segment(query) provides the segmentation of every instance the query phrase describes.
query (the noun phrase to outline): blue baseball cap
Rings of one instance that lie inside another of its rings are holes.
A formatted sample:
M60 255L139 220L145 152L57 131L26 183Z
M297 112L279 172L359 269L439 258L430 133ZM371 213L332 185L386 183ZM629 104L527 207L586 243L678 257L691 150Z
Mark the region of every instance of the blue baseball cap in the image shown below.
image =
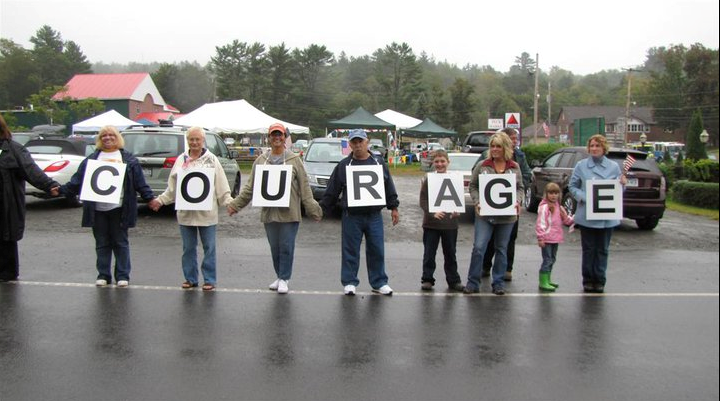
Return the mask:
M348 138L348 140L351 140L357 138L367 139L367 135L365 131L361 129L355 129L350 131Z

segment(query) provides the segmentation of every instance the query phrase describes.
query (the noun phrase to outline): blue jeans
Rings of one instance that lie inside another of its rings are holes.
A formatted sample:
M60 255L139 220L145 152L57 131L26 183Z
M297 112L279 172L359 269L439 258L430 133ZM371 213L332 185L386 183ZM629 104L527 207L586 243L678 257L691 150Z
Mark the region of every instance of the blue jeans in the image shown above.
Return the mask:
M372 288L377 289L387 284L388 278L385 271L384 250L384 232L382 215L380 211L364 214L353 215L343 210L342 219L342 253L341 282L343 286L348 285L359 285L358 275L361 243L364 235L365 237L366 261L369 281Z
M112 282L111 265L112 255L115 254L115 266L114 277L116 282L120 280L129 280L129 276L131 269L128 235L128 229L121 226L122 208L116 208L108 211L95 211L94 224L92 228L96 246L96 268L98 272L97 279L103 279L110 283Z
M606 282L606 274L610 241L614 228L604 228L598 229L585 227L581 227L582 265L583 285L599 284L604 286Z
M450 286L460 283L461 279L458 273L456 254L456 246L458 230L454 229L438 230L440 229L423 228L423 235L424 252L423 259L423 272L421 282L429 282L435 285L434 273L436 269L436 255L439 243L442 242L442 247L444 259L444 270L447 283Z
M277 278L284 280L291 280L294 255L295 241L299 226L299 222L272 222L264 225L271 252L274 268Z
M215 244L216 232L216 225L206 226L190 226L180 225L180 231L183 243L182 266L185 280L193 284L198 284L197 240L198 232L201 240L204 254L201 267L204 280L206 284L216 285L216 248Z
M550 273L556 260L556 257L559 246L559 244L555 243L546 243L542 249L541 247L542 262L540 270L541 273Z
M470 290L479 290L480 280L484 256L489 241L494 237L495 256L492 268L492 284L493 288L504 288L504 277L507 267L507 248L514 223L500 224L495 224L483 218L475 217L475 223L474 242L472 252L466 287Z

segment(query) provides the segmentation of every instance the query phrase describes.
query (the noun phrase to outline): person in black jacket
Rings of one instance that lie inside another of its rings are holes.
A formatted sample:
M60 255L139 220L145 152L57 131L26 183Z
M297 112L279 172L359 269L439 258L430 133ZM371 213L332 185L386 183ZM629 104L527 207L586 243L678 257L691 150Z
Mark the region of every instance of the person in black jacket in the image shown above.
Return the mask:
M96 245L96 266L98 273L96 285L101 287L112 283L111 262L114 253L115 259L114 277L118 287L128 287L131 268L128 234L128 229L135 226L137 219L137 192L146 202L154 199L152 191L145 181L142 169L136 157L124 149L124 139L114 126L106 126L101 128L96 138L97 150L83 161L68 183L60 187L60 192L64 195L76 195L80 193L87 165L88 159L110 162L124 163L126 167L121 198L118 204L89 201L83 201L82 227L92 227Z
M23 238L25 225L25 193L26 181L32 185L52 195L57 197L59 184L50 178L36 165L29 152L20 144L12 140L12 135L4 119L0 115L0 235L0 282L17 280L19 275L19 263L17 242Z
M392 295L393 290L388 284L388 278L385 270L383 221L381 211L385 207L391 210L392 224L399 224L398 196L387 166L379 155L376 159L368 150L369 141L365 131L361 129L351 130L348 138L352 152L349 156L339 162L333 171L320 204L326 215L334 209L339 197L342 207L342 254L341 281L346 295L354 295L359 281L357 277L360 258L360 246L364 235L366 242L366 259L369 281L374 292L384 295ZM348 201L346 169L350 166L373 166L382 165L386 205L376 206L349 206Z

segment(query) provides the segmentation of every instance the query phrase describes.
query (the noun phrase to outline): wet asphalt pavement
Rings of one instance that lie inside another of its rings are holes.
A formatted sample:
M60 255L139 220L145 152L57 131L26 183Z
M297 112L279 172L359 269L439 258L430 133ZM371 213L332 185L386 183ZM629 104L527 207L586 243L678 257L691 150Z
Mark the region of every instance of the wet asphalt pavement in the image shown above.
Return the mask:
M562 286L555 295L537 294L538 247L518 244L515 278L508 286L509 296L493 296L486 281L477 297L447 293L442 272L436 273L437 284L434 292L419 292L422 243L417 241L388 242L385 250L393 297L370 294L363 259L357 297L343 297L339 280L339 239L318 243L308 238L298 243L290 295L279 295L265 289L273 279L265 237L247 238L218 234L218 291L180 290L180 241L177 234L145 234L147 226L131 232L132 272L130 289L94 288L94 250L91 232L73 229L65 232L42 229L39 221L31 221L25 238L20 242L21 282L0 284L0 400L382 400L718 400L718 249L697 250L638 247L612 249L606 295L581 294L578 246L561 246L553 276ZM458 244L460 275L465 278L470 254L468 244ZM331 237L339 222L322 222ZM312 221L303 222L299 236L308 235Z

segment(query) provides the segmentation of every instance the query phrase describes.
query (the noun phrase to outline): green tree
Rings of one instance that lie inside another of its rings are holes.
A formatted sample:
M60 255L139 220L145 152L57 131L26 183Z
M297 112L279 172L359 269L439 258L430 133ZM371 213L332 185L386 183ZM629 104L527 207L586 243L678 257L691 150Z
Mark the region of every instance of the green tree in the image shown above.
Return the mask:
M459 78L454 83L450 89L450 94L451 102L450 106L451 110L451 126L455 131L460 132L467 130L467 125L470 121L470 112L472 109L472 104L470 98L473 92L473 89L466 80Z
M34 61L31 53L12 41L5 39L0 39L0 109L10 109L16 106L26 106L25 102L28 97L39 90L38 73L38 66Z
M387 106L398 111L405 111L412 110L413 103L420 92L419 84L422 77L422 73L411 47L406 43L399 44L394 42L382 49L378 49L373 55L375 62L375 77L380 86L382 94L388 98Z
M286 112L290 107L290 94L292 86L293 62L290 49L285 46L285 42L279 45L270 47L267 55L269 75L269 81L266 91L266 103L270 113Z
M74 75L80 73L91 73L91 66L77 44L71 41L67 42L63 41L61 34L47 25L43 25L29 41L34 45L31 51L34 61L38 66L38 70L36 78L41 88L54 85L64 85Z
M705 145L700 140L700 135L703 129L703 125L702 114L700 110L696 110L691 118L689 127L688 127L685 142L686 159L695 160L707 159L707 155Z
M246 43L234 39L233 42L224 46L216 47L216 55L211 57L210 68L215 76L216 97L220 100L228 100L241 99L246 97L245 89L246 85L245 81L246 75L246 62L248 55L248 47Z
M102 113L105 112L105 104L97 98L87 98L77 101L71 101L68 103L68 107L75 121L81 121Z
M54 95L60 92L65 92L67 88L60 86L48 86L37 93L30 96L27 101L33 108L33 112L44 116L48 124L66 124L69 117L70 116L63 104L68 104L73 100L68 97L62 98L63 102L59 102L53 99Z

